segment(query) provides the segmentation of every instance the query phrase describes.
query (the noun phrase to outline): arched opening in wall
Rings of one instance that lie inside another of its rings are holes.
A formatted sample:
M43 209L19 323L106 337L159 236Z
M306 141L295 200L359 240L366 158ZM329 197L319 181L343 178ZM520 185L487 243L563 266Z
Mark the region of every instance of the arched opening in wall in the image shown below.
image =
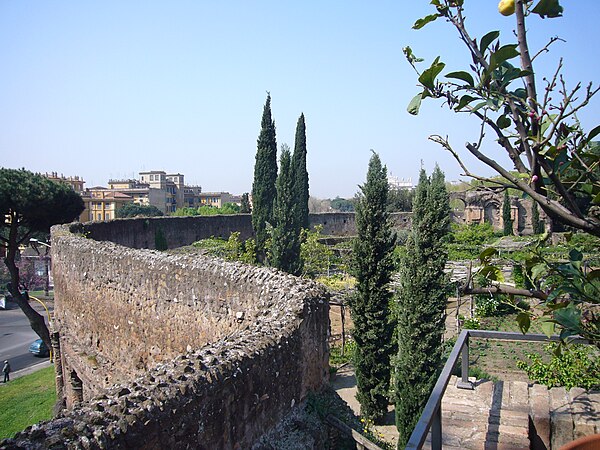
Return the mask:
M484 207L484 223L488 223L492 225L493 228L497 229L501 227L500 218L500 205L495 202L487 202Z
M70 381L73 394L73 404L78 403L83 401L83 383L75 370L72 370L70 376Z
M450 201L450 206L453 211L457 212L461 212L465 211L466 206L466 202L464 198L458 197L451 198Z

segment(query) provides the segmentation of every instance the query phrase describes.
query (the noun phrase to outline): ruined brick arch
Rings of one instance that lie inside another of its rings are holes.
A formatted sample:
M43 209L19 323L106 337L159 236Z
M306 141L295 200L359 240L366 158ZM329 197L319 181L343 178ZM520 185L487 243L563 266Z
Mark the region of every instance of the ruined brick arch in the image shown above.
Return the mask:
M145 241L152 245L154 231L161 229L169 245L188 244L197 239L212 236L217 228L225 237L245 219L232 216L228 219L193 218L136 219L52 227L52 252L55 287L55 330L58 334L57 380L62 380L61 393L68 408L63 417L30 429L3 443L14 448L47 448L58 445L68 448L154 449L165 448L232 449L247 448L283 418L312 391L320 389L328 381L328 293L316 284L270 269L253 267L198 255L175 255L134 247Z
M494 229L499 231L503 229L502 212L504 191L488 189L463 191L450 193L450 200L458 200L464 203L465 209L463 213L454 217L456 221L468 224L475 223L490 223ZM532 219L532 200L512 196L510 197L511 207L511 216L513 220L513 230L514 234L530 234L533 232ZM540 210L540 219L546 222L546 226L548 226L549 219Z

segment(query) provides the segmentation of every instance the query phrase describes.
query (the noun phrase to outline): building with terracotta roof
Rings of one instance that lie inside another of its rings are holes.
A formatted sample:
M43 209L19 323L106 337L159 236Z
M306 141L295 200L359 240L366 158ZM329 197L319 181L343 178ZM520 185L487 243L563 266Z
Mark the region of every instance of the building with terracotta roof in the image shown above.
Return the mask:
M128 203L133 203L133 197L121 192L103 187L97 186L86 190L82 195L86 208L84 211L85 217L82 221L98 221L111 220L116 218L116 210Z

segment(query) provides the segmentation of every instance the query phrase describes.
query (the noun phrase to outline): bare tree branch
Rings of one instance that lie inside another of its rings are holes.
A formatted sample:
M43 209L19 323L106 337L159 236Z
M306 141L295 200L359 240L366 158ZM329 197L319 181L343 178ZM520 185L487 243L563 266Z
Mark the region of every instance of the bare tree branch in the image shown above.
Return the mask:
M532 64L534 60L543 53L548 52L549 52L549 47L554 43L558 41L565 42L567 42L565 40L557 36L553 36L550 40L543 48L541 48L531 59Z

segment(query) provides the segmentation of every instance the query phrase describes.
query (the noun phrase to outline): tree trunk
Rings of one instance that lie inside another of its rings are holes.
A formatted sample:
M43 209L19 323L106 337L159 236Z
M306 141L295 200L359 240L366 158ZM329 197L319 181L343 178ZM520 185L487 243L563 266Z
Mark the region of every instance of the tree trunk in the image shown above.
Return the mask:
M28 319L31 327L34 331L46 345L48 349L52 348L49 331L43 316L33 309L29 303L29 298L27 293L21 293L20 286L19 270L15 263L15 258L18 247L16 241L16 237L11 236L5 260L5 263L11 275L11 282L9 290L17 304L24 313Z

